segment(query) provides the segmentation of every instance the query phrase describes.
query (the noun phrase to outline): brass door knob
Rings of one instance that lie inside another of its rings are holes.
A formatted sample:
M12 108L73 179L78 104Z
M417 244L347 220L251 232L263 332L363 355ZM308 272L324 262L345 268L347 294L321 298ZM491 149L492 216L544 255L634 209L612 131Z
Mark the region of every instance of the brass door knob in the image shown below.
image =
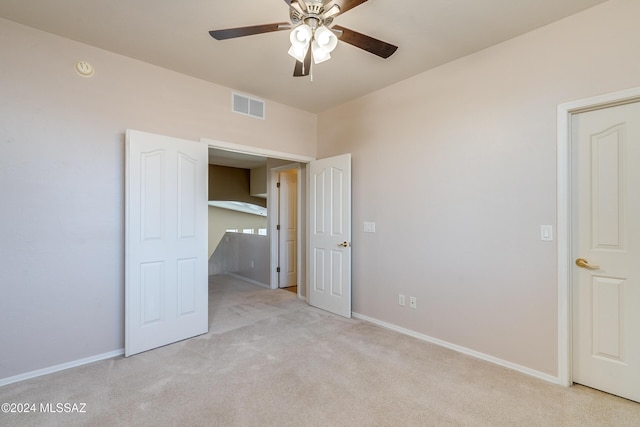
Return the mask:
M350 245L349 243L345 241L346 242L339 243L338 246L343 247L349 247Z
M575 264L579 267L594 270L600 269L600 266L590 264L587 260L582 258L578 258L577 260L576 258Z

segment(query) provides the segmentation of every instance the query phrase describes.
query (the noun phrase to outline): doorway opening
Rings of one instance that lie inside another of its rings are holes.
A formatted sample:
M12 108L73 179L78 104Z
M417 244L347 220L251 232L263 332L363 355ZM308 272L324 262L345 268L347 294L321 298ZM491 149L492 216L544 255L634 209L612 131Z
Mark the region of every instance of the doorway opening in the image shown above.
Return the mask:
M272 229L271 249L273 253L277 254L275 271L272 270L272 283L277 283L277 287L294 292L299 298L304 299L306 295L303 284L305 267L304 217L304 196L306 192L303 189L305 167L299 163L295 163L287 165L270 168L271 195L274 195L270 211L273 216Z
M306 164L315 159L310 157L246 146L208 139L200 140L208 145L210 153L213 149L217 156L226 157L244 156L250 160L262 159L266 168L267 236L269 240L269 281L268 286L272 289L279 289L279 277L277 269L279 265L278 236L277 230L278 208L277 174L287 171L296 171L297 180L296 193L297 197L296 204L296 231L297 239L295 273L298 297L306 300L306 268L304 248L305 248L304 238L306 231L306 225L304 221L305 203L305 190L306 185L305 176Z
M269 241L267 225L267 179L266 158L208 149L209 166L208 209L208 272L209 276L223 274L234 276L261 287L269 287L270 268L269 263Z

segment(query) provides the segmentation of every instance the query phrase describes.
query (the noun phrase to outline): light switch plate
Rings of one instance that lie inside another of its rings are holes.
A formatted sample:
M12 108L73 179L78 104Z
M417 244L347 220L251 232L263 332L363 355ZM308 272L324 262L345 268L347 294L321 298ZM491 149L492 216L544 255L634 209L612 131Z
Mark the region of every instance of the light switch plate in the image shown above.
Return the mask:
M364 232L367 233L375 233L376 229L375 231L376 223L374 222L364 222Z
M541 225L541 240L544 241L553 241L553 226L551 225Z

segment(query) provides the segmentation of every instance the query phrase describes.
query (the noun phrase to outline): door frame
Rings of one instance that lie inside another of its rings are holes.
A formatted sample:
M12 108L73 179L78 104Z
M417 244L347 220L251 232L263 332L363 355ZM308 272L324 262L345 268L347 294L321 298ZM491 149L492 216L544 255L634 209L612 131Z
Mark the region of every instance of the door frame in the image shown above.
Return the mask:
M557 108L557 257L558 317L558 383L565 386L571 386L573 382L572 377L572 298L573 278L572 273L573 263L572 242L574 237L571 233L574 213L571 206L572 196L572 167L574 160L572 156L572 131L571 124L573 115L581 113L640 101L640 87L620 91L561 104Z
M297 170L297 182L296 186L297 198L297 213L296 217L297 225L296 231L297 247L296 251L297 263L296 279L298 284L297 291L298 298L301 298L301 294L302 272L307 270L302 268L303 259L302 248L303 250L302 229L302 211L303 196L302 193L302 167L300 163L292 163L290 164L271 168L269 171L270 181L268 197L274 194L278 194L277 181L277 175L281 172L293 170ZM279 278L276 269L279 263L279 248L280 234L277 229L277 221L269 221L269 231L271 236L277 235L278 239L270 239L271 257L271 265L270 280L272 289L279 289ZM268 204L268 217L277 218L279 214L279 202Z
M307 164L317 159L313 157L250 146L205 138L201 138L200 141L207 144L209 148L218 149L233 152L270 158L282 160L291 161L291 164L282 166L286 169L292 169L298 166L298 175L299 179L298 186L298 239L305 230L302 230L301 215L303 211L302 206L303 201L300 195L301 189L301 164ZM277 212L277 205L274 209L274 203L269 203L269 199L273 199L274 194L273 189L272 170L268 170L267 195L267 225L270 242L270 281L269 285L271 289L278 289L278 280L276 269L278 261L277 256L277 249L274 253L274 241L277 246L277 239L273 239L276 222L272 221ZM302 245L298 244L298 266L299 268L304 261L300 255ZM303 283L301 275L306 269L298 268L298 282ZM298 286L298 296L300 296L301 286Z

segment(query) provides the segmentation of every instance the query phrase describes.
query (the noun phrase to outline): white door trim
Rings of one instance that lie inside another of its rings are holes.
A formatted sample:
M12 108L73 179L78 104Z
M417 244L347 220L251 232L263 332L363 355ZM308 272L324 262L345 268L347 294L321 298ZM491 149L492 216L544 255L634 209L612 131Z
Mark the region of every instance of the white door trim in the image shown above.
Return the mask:
M287 165L271 168L269 171L270 178L268 198L273 199L273 195L277 193L277 173L290 170L297 170L298 181L297 186L297 237L298 242L297 249L297 277L298 289L297 294L299 298L301 297L302 271L307 270L302 268L302 264L304 261L302 254L302 211L303 213L302 204L302 187L301 182L302 167L300 163L292 163ZM273 290L279 288L279 279L276 269L278 265L279 239L270 239L270 251L271 255L270 268L270 285ZM278 203L268 203L268 218L277 218L279 211ZM278 232L276 228L277 226L277 221L269 221L269 230L270 236L276 236Z
M572 115L591 110L599 109L632 102L640 101L640 87L617 92L588 98L559 105L557 111L557 230L558 246L557 251L558 257L557 261L558 311L558 383L565 386L572 385L571 359L572 303L571 297L572 279L571 275L573 255L571 252L573 236L571 234L572 218L571 203L572 174L571 139L571 119Z
M240 153L272 158L292 161L293 162L308 163L316 159L313 157L277 151L256 147L232 143L205 138L201 138L200 141L206 143L211 148L213 148Z

